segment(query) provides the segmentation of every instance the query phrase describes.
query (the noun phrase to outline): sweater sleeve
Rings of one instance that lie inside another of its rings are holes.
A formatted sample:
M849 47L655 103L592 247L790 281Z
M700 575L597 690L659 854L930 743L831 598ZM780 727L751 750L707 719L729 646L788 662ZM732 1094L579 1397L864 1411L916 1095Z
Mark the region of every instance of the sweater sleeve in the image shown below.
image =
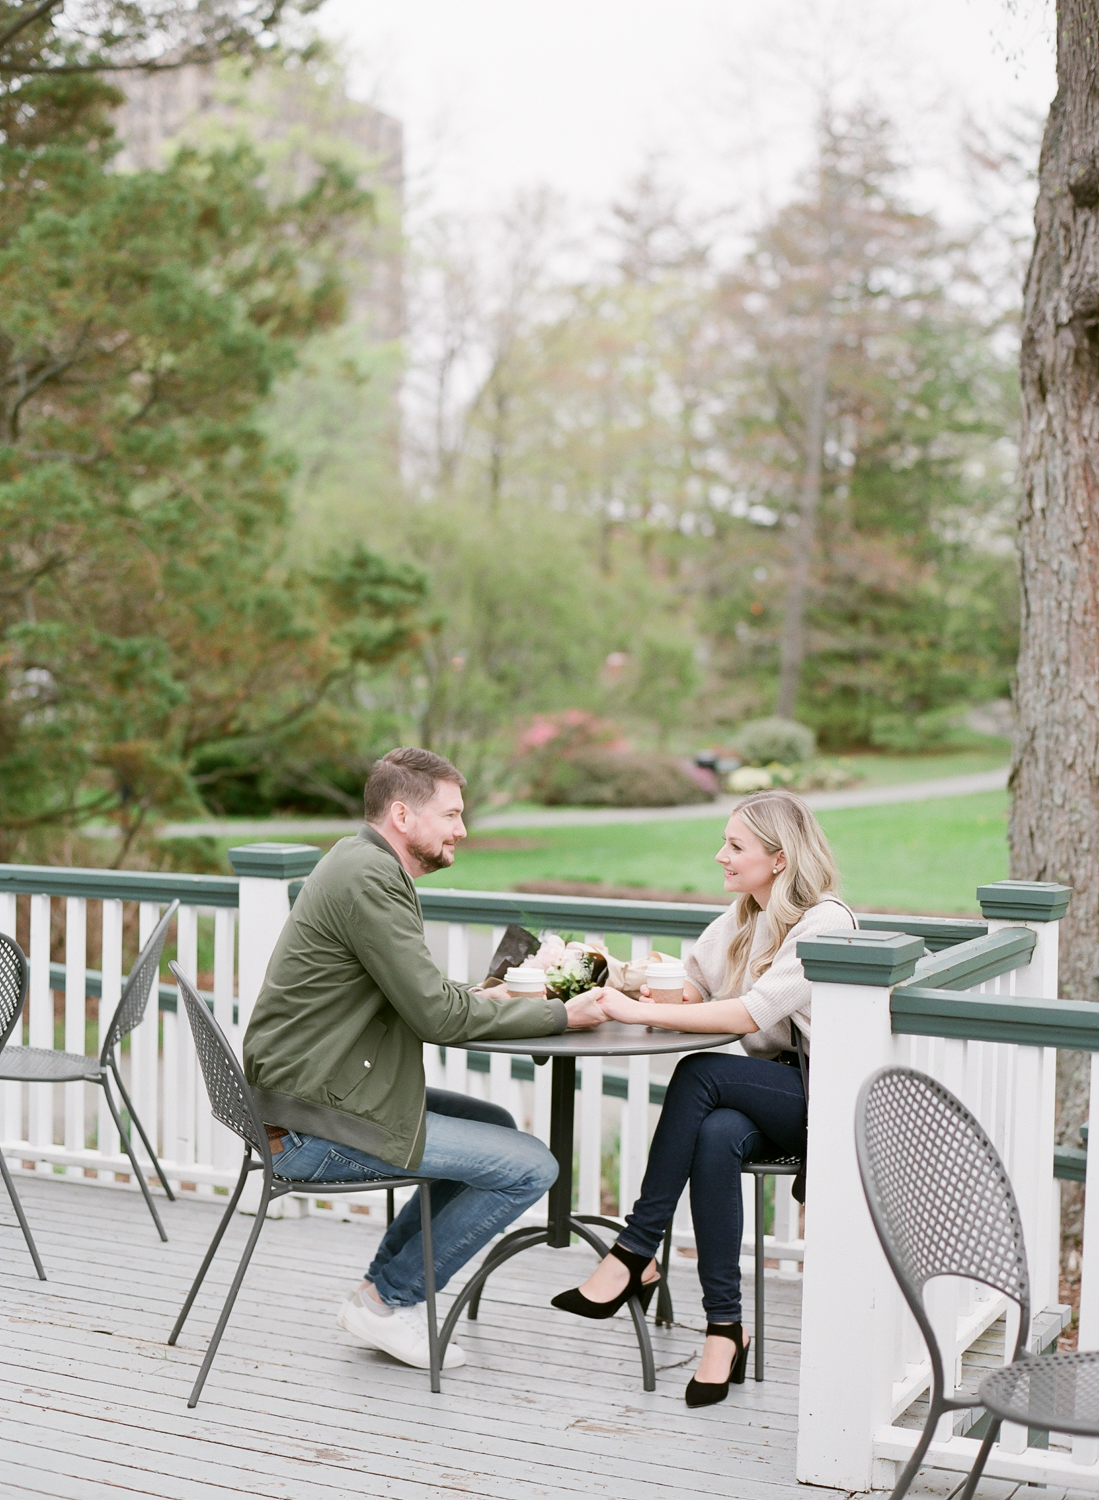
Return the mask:
M811 987L797 953L797 944L800 939L830 931L853 930L855 923L846 907L837 901L826 900L809 910L787 935L770 966L740 998L761 1032L767 1031L796 1012L807 1010L811 997Z
M347 938L356 955L391 1004L422 1041L441 1045L477 1040L510 1039L557 1034L567 1029L567 1013L561 1000L532 997L493 998L472 993L469 987L443 977L428 951L414 894L393 870L393 875L368 874L347 892L344 912Z

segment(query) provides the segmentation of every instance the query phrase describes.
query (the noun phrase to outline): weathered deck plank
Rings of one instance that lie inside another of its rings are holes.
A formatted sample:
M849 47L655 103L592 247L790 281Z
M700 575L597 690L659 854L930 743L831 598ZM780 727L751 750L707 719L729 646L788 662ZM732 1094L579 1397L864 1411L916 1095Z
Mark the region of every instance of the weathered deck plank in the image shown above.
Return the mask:
M176 1349L164 1342L220 1210L210 1201L163 1205L171 1242L160 1245L138 1196L40 1176L19 1181L50 1280L37 1283L7 1202L0 1198L0 1377L5 1395L0 1422L0 1489L6 1499L107 1500L130 1495L179 1500L250 1496L273 1500L343 1500L369 1493L399 1500L440 1500L472 1495L489 1500L672 1500L685 1494L755 1500L835 1495L795 1484L799 1288L794 1282L769 1281L768 1380L759 1386L750 1380L719 1407L689 1413L681 1397L705 1330L693 1262L678 1257L672 1270L678 1325L654 1332L658 1390L645 1394L629 1319L592 1326L549 1309L551 1293L583 1277L590 1253L539 1249L514 1259L490 1282L479 1322L460 1329L468 1366L444 1375L442 1396L431 1396L425 1375L363 1349L334 1326L338 1301L367 1264L380 1230L369 1221L347 1224L318 1217L269 1223L199 1408L187 1410L187 1395L250 1220L237 1221ZM917 1493L946 1496L955 1482L930 1474ZM1012 1487L991 1484L986 1495L1002 1500Z

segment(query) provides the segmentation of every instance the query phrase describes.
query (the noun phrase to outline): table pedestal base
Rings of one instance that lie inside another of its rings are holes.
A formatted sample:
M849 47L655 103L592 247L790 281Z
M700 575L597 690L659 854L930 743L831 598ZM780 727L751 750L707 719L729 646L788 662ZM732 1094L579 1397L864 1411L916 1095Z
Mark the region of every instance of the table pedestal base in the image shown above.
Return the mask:
M504 1237L488 1255L482 1265L466 1284L450 1310L439 1334L439 1355L440 1365L461 1313L468 1306L468 1316L472 1321L478 1317L481 1293L489 1275L515 1255L541 1244L560 1243L560 1226L521 1228ZM647 1321L636 1296L627 1302L633 1321L641 1359L644 1391L655 1391L655 1365ZM566 1221L569 1234L575 1234L592 1247L601 1258L609 1252L610 1246L588 1226L595 1224L619 1234L623 1225L599 1216L569 1214Z

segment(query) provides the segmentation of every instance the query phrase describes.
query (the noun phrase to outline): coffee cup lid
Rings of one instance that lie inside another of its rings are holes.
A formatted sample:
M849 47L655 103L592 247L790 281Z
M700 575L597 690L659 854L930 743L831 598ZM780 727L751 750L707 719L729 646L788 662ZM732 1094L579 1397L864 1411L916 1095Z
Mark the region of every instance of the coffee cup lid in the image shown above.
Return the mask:
M532 965L510 966L506 973L506 982L515 981L521 981L543 983L545 979L545 971Z
M671 979L685 976L685 965L679 960L653 960L646 965L646 974L654 977Z

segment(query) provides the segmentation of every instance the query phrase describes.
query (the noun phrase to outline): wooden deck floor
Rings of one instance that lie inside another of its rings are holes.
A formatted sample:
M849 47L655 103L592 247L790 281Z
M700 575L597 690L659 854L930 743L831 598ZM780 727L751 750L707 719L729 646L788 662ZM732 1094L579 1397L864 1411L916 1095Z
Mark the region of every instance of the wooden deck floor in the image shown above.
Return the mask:
M408 1500L471 1496L492 1500L575 1500L581 1496L658 1500L690 1496L774 1500L838 1494L795 1485L794 1473L799 1288L789 1282L769 1282L770 1336L767 1382L748 1382L719 1407L689 1413L681 1398L704 1328L693 1262L679 1257L673 1270L678 1326L655 1332L658 1390L643 1394L631 1325L624 1315L598 1326L551 1311L548 1296L582 1278L590 1253L539 1249L514 1259L490 1284L478 1324L462 1327L468 1366L444 1376L442 1396L431 1396L425 1375L364 1349L335 1327L334 1315L344 1291L361 1276L379 1231L371 1225L312 1219L269 1222L202 1401L192 1413L185 1400L235 1259L223 1253L178 1348L164 1341L217 1217L216 1206L194 1202L162 1206L171 1243L161 1245L136 1194L33 1177L19 1182L50 1280L38 1283L0 1187L0 1381L0 1494L7 1500L117 1500L122 1495L191 1500L252 1496L307 1500L383 1495ZM955 1479L931 1474L912 1494L948 1496ZM993 1482L981 1486L982 1500L1006 1500L1015 1487ZM228 1238L237 1251L252 1221L240 1218Z

